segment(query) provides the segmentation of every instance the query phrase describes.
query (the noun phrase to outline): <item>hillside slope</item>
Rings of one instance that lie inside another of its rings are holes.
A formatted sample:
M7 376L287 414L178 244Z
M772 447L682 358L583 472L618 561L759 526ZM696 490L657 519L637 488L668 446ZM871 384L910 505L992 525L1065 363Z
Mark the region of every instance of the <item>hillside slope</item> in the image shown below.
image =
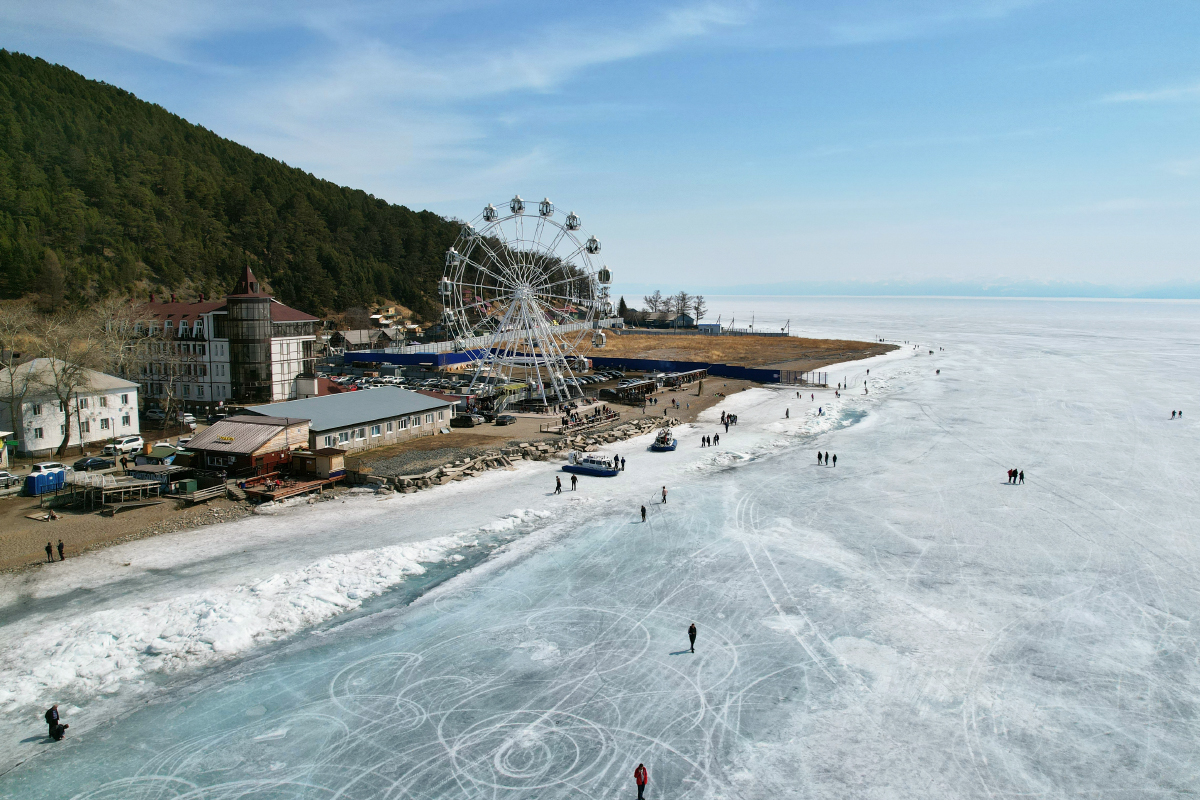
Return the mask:
M386 297L429 315L444 252L453 242L459 225L430 212L417 212L323 180L223 138L120 89L25 55L0 50L0 297L18 297L44 288L55 279L53 261L60 263L67 300L81 303L97 296L141 288L183 288L215 294L230 288L247 259L282 301L308 311L338 310Z

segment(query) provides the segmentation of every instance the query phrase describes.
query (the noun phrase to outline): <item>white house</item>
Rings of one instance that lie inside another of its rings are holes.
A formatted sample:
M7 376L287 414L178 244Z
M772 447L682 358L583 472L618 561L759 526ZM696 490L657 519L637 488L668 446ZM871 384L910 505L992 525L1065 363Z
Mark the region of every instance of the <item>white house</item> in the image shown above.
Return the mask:
M73 446L103 443L113 438L139 434L138 405L138 384L118 377L92 370L85 370L83 384L72 392L69 431L64 407L52 390L51 359L39 358L17 366L0 370L0 428L13 430L18 443L18 452L33 456L48 455L58 448L65 436L69 436L68 444ZM11 419L10 404L5 396L13 386L13 395L22 399L16 410L16 419Z

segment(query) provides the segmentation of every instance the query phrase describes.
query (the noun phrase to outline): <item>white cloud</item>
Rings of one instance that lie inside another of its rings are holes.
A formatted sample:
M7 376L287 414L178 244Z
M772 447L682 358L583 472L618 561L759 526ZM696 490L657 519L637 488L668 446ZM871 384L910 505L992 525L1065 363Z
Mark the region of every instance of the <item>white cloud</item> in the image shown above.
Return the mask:
M1109 94L1100 100L1106 103L1141 103L1174 102L1200 100L1200 82L1195 84L1161 88L1150 90L1125 91Z

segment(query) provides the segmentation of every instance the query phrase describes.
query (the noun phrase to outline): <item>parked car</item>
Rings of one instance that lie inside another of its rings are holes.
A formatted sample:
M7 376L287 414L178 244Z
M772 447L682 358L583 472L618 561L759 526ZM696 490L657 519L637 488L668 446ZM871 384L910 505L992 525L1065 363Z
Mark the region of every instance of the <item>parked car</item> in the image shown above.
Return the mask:
M135 453L143 449L144 445L144 440L139 436L129 436L116 439L104 447L102 451L102 455L107 456L116 456L124 454Z
M73 464L73 469L78 472L85 472L110 468L114 466L113 460L96 457L86 457L78 460Z
M142 414L147 420L162 421L167 418L164 410L156 408L154 409L149 409Z
M21 479L7 471L0 471L0 488L8 488L9 486L21 483Z
M191 441L192 437L180 437L177 441L176 446L179 448L184 448Z
M461 414L453 417L450 421L451 427L473 427L484 424L485 420L482 416L475 414Z
M60 462L40 462L31 466L31 474L45 473L57 471L65 471L68 467Z
M501 414L495 418L495 424L499 426L510 425L516 423L516 418L514 415L506 414Z
M197 420L193 414L189 413L183 413L178 416L179 421L185 424L195 424Z
M220 421L227 418L230 415L223 413L212 413L207 416L206 420L210 425Z

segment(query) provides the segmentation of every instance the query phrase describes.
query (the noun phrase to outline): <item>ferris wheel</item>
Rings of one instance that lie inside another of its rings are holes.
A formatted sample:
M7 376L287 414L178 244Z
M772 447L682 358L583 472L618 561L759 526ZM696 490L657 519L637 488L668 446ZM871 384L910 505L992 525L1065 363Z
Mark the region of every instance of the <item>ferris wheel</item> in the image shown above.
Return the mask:
M464 225L454 245L446 254L445 272L438 289L444 307L443 320L459 349L479 352L472 387L527 383L532 397L545 403L582 396L582 387L572 372L582 364L581 350L591 339L600 319L612 315L608 294L612 274L605 266L594 267L601 249L600 240L583 232L580 218L573 212L562 215L548 198L528 209L519 194L499 208L489 203L478 217Z

